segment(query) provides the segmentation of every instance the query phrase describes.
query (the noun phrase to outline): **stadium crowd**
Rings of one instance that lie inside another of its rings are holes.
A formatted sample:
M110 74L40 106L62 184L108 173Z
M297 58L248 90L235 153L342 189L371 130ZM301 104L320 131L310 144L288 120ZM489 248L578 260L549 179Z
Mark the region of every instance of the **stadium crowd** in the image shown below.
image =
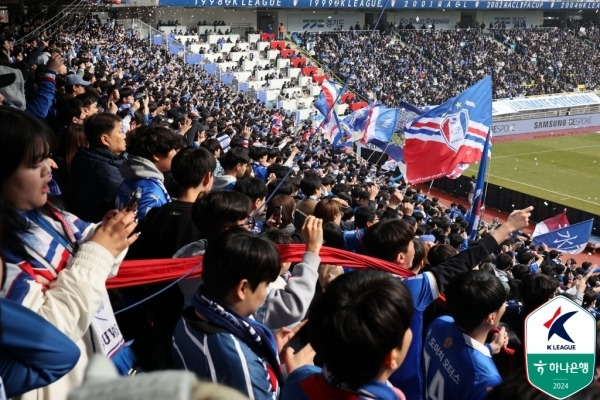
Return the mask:
M494 26L488 30L475 28L448 30L422 29L401 29L370 32L364 31L301 33L302 45L309 54L313 55L336 76L365 98L374 98L393 106L403 100L418 106L434 105L456 95L490 73L493 77L495 98L502 98L576 91L583 87L591 91L598 86L595 60L600 56L595 39L598 34L597 22L571 22L567 28L546 28L502 29ZM365 48L380 61L374 64L369 57L364 57ZM590 61L581 63L582 58Z
M505 221L479 225L477 240L467 240L468 209L460 203L445 204L402 182L400 171L389 163L379 168L345 149L333 148L312 125L228 86L199 66L189 65L113 22L74 15L51 27L41 18L2 27L0 63L0 166L1 322L0 388L10 397L60 399L212 398L222 390L221 398L293 399L354 398L403 399L480 399L513 398L525 392L544 397L526 384L521 366L524 316L558 294L570 297L595 316L600 282L591 263L579 265L544 246L535 246L522 230L528 226L531 208L514 211ZM409 102L420 104L442 101L469 85L489 64L477 52L497 50L503 45L469 31L448 32L403 32L402 44L386 35L372 40L361 33L307 35L315 55L366 94L367 87L386 94L389 102L409 96ZM202 254L202 278L169 283L159 282L107 290L105 281L118 273L122 260L148 260L178 258L184 261ZM598 396L598 359L593 384L576 398ZM431 88L436 70L443 94ZM374 54L389 62L373 67ZM293 244L303 244L296 258L291 255ZM460 382L444 359L459 369ZM456 346L431 347L451 340ZM510 359L506 347L517 350ZM442 54L439 63L427 61Z

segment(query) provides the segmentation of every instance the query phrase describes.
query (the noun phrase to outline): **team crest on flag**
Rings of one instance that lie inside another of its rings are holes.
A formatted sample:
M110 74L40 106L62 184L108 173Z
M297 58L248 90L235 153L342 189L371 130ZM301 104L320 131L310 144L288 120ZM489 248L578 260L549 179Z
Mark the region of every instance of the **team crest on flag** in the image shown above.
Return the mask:
M466 136L469 123L468 111L465 108L456 113L447 116L440 125L440 130L449 148L456 152L461 147Z
M492 121L492 78L488 76L455 97L434 108L423 113L412 120L404 127L405 140L404 155L407 171L406 177L407 181L413 184L429 181L445 176L458 176L466 166L480 160Z

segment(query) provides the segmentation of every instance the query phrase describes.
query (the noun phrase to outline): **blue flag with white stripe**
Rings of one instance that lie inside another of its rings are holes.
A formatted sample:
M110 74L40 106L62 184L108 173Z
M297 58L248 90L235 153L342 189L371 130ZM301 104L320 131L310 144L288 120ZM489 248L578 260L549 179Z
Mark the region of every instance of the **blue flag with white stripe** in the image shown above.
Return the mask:
M549 232L532 238L532 242L537 245L546 244L549 248L557 250L567 254L577 254L584 251L590 238L593 226L593 219L588 220Z

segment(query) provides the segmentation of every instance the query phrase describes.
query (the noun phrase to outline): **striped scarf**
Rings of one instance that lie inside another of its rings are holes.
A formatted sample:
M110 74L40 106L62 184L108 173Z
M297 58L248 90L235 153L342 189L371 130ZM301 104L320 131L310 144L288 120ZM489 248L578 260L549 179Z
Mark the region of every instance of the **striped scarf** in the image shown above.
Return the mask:
M260 357L266 359L268 363L275 375L280 386L283 384L283 377L281 373L277 348L276 347L274 336L268 328L258 322L248 318L244 318L228 306L219 300L210 298L206 293L202 285L192 299L192 303L196 311L207 319L212 324L228 331L248 345L252 351Z

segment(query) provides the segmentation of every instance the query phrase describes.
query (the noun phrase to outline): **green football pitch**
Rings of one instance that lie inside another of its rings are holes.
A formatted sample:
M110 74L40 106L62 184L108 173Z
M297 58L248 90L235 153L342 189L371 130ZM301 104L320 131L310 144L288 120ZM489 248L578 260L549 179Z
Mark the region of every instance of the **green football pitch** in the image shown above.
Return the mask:
M586 211L600 216L600 132L582 135L572 135L552 138L536 139L514 142L494 143L492 149L492 155L486 180L491 183L571 207ZM478 164L473 164L464 175L477 175Z

